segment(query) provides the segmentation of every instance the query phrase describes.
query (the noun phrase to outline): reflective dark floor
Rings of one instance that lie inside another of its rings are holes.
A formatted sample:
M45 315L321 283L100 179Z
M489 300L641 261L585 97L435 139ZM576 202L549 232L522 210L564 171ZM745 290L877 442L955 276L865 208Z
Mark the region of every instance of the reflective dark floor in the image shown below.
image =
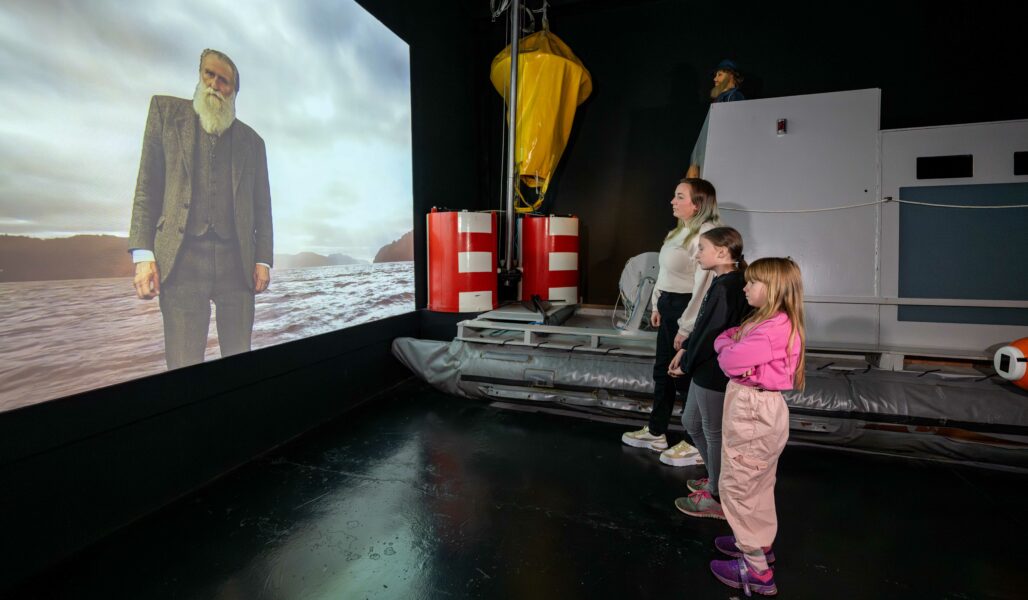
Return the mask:
M714 536L729 532L725 522L689 518L675 511L673 500L685 491L685 479L702 474L697 467L675 469L659 464L656 453L623 447L618 440L625 426L560 416L502 410L441 394L412 382L279 451L233 473L199 493L131 527L31 583L18 598L350 599L493 598L557 599L592 598L730 598L742 595L719 584L708 570ZM781 459L777 492L781 528L776 547L781 598L1025 598L1028 593L1024 475L789 446Z

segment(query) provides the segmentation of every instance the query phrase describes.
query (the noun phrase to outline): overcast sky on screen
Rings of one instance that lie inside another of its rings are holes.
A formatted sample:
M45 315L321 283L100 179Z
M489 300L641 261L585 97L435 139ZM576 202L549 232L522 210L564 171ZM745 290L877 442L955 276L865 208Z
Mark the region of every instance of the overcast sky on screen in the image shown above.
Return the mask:
M265 1L183 0L129 2L110 0L22 0L5 2L0 17L0 107L0 234L52 237L88 233L127 234L149 97L156 94L191 98L197 81L199 55L204 48L217 48L232 57L241 72L236 117L253 127L266 143L271 184L276 253L342 253L369 260L380 247L412 229L411 135L409 46L352 0Z

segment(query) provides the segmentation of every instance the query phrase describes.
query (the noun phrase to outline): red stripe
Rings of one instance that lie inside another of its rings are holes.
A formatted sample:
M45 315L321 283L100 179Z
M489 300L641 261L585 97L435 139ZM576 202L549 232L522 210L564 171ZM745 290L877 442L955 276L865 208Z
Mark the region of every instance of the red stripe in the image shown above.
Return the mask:
M459 251L465 251L482 252L491 251L495 252L497 249L497 243L495 234L489 233L461 233L458 237L458 243Z
M567 272L549 272L539 277L526 279L523 288L523 298L530 298L532 294L537 294L544 298L548 296L550 288L574 287L578 287L578 273L569 271Z
M579 238L576 236L550 236L548 243L550 251L557 252L578 252L579 248Z
M549 271L542 279L542 285L547 288L554 287L568 287L577 286L578 282L578 271Z
M457 284L457 292L473 292L490 290L494 291L494 296L497 289L498 283L497 275L494 273L462 273L456 278Z

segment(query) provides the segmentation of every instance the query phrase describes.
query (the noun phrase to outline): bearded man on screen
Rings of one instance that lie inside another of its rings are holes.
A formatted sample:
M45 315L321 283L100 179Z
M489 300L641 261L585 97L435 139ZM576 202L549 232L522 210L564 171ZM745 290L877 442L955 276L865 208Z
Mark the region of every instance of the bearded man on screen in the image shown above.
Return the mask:
M132 211L129 245L135 267L134 285L137 296L145 301L158 296L163 320L166 360L169 370L203 362L211 316L211 301L217 307L216 324L222 357L250 350L256 294L268 289L273 255L271 199L264 141L252 128L235 118L235 99L240 87L239 72L232 60L222 52L208 49L201 54L198 83L192 100L155 95L150 102Z

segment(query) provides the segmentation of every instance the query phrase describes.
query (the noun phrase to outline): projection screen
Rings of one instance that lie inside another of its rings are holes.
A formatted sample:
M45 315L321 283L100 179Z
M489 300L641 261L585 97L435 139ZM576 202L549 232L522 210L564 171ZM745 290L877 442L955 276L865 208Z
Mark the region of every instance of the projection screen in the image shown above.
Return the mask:
M352 0L296 1L169 0L153 2L23 0L6 3L0 13L0 130L0 411L399 314L414 310L412 220L410 64L408 45Z

